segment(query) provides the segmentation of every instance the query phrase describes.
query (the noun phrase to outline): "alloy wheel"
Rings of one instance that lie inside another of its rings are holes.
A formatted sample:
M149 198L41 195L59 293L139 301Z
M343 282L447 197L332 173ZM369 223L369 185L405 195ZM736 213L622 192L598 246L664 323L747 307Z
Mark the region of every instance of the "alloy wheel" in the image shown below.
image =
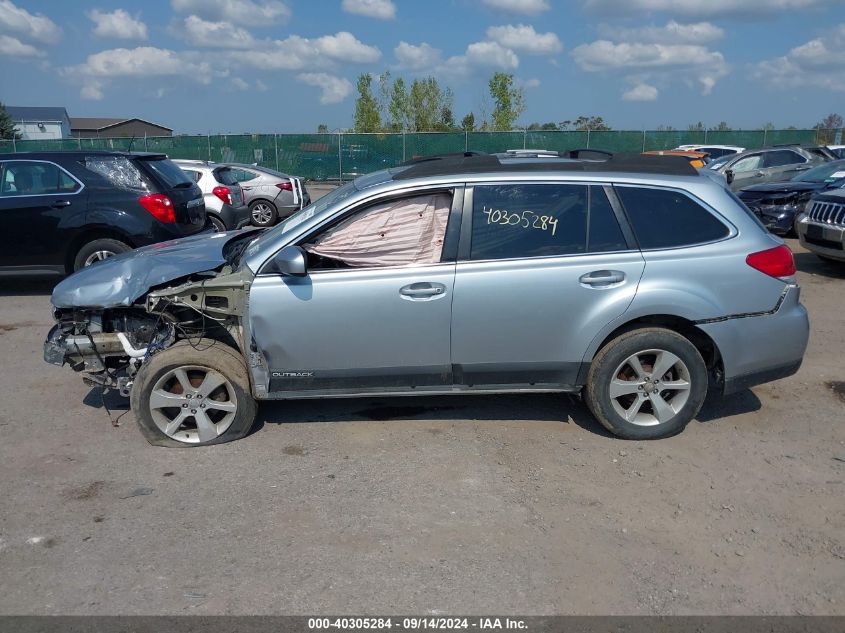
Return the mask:
M685 363L676 355L666 350L648 349L631 355L618 366L609 385L609 393L612 405L617 414L630 423L641 426L654 426L668 422L679 413L689 399L691 387L690 372Z

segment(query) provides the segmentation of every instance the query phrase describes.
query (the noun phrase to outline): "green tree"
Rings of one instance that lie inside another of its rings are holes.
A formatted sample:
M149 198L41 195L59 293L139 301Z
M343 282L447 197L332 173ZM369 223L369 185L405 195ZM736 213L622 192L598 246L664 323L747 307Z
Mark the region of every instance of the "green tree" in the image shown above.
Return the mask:
M476 127L475 116L473 112L469 112L467 115L465 115L461 121L461 130L470 132L475 130Z
M326 124L322 123L318 125L317 129L317 133L321 134L325 134L328 133L328 127Z
M691 132L703 132L707 129L703 122L699 121L700 122L689 124L687 129Z
M409 108L409 98L403 77L397 77L393 82L390 91L390 95L388 107L389 123L390 130L397 132L407 130L410 126L411 118Z
M553 131L558 130L558 125L553 122L549 122L541 124L536 122L530 124L527 128L530 131Z
M566 131L570 130L581 131L610 131L612 128L605 122L601 116L589 116L581 115L575 121L566 120L560 122L559 129Z
M0 102L0 139L7 140L16 140L21 139L21 135L17 131L11 117L6 110L4 105Z
M817 142L820 144L829 144L833 143L835 136L837 130L843 127L843 117L835 113L831 113L813 127L817 130Z
M775 124L771 122L767 122L761 126L762 131L763 130L770 131L775 129Z
M670 125L658 125L656 129L656 131L661 132L671 132L676 131L674 127Z
M359 75L357 82L357 88L359 95L356 100L354 118L354 131L360 133L381 132L381 123L378 104L372 93L372 82L373 78L369 73Z
M718 125L710 128L711 131L731 131L732 129L728 124L727 122L723 121L721 121Z
M410 129L417 132L438 131L442 130L444 125L444 114L448 114L447 119L451 116L453 96L451 90L441 88L436 79L432 77L414 80L411 86L408 109L410 121Z
M490 94L494 104L491 124L494 131L509 131L513 129L514 125L525 109L524 94L522 89L514 85L513 75L500 72L496 72L489 81Z

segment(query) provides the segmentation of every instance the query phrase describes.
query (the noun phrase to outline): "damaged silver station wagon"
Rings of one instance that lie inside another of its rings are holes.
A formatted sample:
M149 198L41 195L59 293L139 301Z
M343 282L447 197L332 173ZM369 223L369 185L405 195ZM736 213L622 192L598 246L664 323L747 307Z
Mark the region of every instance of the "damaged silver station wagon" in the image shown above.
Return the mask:
M800 366L808 338L808 317L800 302L791 252L718 180L692 169L683 159L619 155L601 161L468 155L433 157L365 176L343 186L266 232L234 232L181 239L110 258L66 278L52 295L56 322L45 344L45 360L85 373L86 381L128 395L139 426L150 443L169 446L200 446L235 440L250 432L259 400L332 397L541 392L581 393L592 413L608 430L623 438L648 439L679 433L698 412L709 388L725 394L793 374Z

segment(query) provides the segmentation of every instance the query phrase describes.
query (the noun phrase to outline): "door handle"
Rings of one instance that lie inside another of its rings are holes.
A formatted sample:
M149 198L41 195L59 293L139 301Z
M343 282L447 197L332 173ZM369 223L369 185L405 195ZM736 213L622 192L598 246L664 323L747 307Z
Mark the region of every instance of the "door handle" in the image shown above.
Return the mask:
M58 201L54 201L51 205L52 208L61 208L66 207L71 205L71 202L67 200L56 200Z
M399 292L402 297L414 300L419 299L427 299L439 296L445 294L446 287L442 284L426 282L417 282L402 287Z
M757 177L761 177L765 176L765 173L763 171L759 171L759 170L753 174Z
M584 274L578 279L582 285L590 287L607 287L611 285L620 283L625 280L625 273L621 271L607 270L600 270Z

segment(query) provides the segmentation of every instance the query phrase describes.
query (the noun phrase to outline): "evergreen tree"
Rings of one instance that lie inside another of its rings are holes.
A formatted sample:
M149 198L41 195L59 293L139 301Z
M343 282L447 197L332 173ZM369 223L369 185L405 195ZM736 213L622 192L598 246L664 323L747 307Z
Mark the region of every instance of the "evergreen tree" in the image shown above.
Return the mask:
M355 132L362 133L377 132L381 132L381 125L378 104L372 93L372 76L369 74L362 74L358 77L357 84L357 88L359 95L356 100L354 118L354 126Z
M21 135L16 130L15 125L11 117L6 110L4 105L0 102L0 139L7 140L17 140L21 139Z

